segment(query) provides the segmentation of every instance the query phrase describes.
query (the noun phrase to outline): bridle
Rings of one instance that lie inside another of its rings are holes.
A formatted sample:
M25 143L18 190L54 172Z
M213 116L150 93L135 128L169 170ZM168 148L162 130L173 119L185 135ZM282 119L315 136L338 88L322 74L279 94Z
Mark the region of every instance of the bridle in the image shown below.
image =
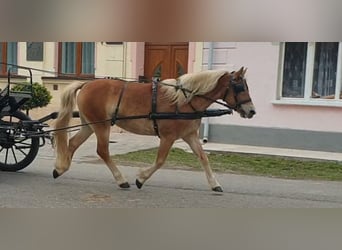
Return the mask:
M219 101L209 97L205 95L195 95L195 96L206 99L214 103L216 103L236 111L241 109L241 105L253 101L249 98L243 100L239 100L239 95L244 92L248 90L248 86L245 79L241 78L238 80L233 79L233 77L234 71L230 73L230 77L228 86L227 86L224 94L222 99L224 102ZM182 87L183 86L179 84L175 85L168 84L163 82L159 82L159 84L167 86L171 86L175 88L177 90L181 90L183 94L187 99L188 97L188 93L192 93L192 91ZM231 105L225 100L229 94L229 93L232 88L234 92L235 105ZM189 104L195 112L196 111L197 111L192 105L190 101Z
M240 109L241 109L241 105L252 101L251 98L247 98L242 100L239 100L239 95L244 92L248 90L248 86L245 79L242 77L237 80L233 79L233 78L232 74L227 87L222 99L223 100L226 102L228 107L236 111ZM232 88L234 93L233 92L235 103L235 107L234 105L230 105L226 100L226 99L229 94L229 92ZM230 73L233 74L234 72ZM246 89L245 87L246 85Z

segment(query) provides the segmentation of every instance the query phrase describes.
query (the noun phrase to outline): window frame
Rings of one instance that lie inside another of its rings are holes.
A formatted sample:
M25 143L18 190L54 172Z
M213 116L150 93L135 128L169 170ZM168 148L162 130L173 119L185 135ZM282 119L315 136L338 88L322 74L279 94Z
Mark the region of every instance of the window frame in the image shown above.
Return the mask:
M94 73L92 74L82 73L82 48L83 42L74 42L76 45L76 72L74 73L62 73L62 44L65 42L59 42L58 45L58 77L73 77L77 78L79 77L90 78L94 78L95 76L95 59L94 62ZM95 48L96 48L96 44L94 43Z
M7 63L8 61L8 42L0 42L0 44L2 51L2 58L0 58L0 61ZM8 65L6 64L1 64L0 67L0 77L7 77L8 75ZM12 76L13 75L17 75L18 73L16 69L15 71L11 71ZM16 59L18 63L18 42L16 42L17 46L16 48L17 50L17 57Z
M283 74L285 54L285 42L281 42L279 50L279 58L278 81L278 86L276 96L276 100L272 103L276 104L293 105L318 106L323 106L342 107L342 98L340 98L340 93L342 89L341 85L342 83L342 42L339 42L337 60L337 68L336 77L335 94L334 99L314 98L312 96L314 69L316 42L307 42L307 48L306 67L305 72L304 93L304 97L282 97L283 81Z

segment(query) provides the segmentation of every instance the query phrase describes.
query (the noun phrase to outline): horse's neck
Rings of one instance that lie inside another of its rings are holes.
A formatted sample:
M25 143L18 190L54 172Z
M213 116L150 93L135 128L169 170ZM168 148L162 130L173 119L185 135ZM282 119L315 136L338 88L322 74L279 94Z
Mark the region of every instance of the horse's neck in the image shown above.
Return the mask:
M214 101L210 98L212 97L206 98L207 96L205 95L203 96L194 96L194 98L187 104L192 107L191 108L196 110L197 111L203 111L207 109Z
M221 88L216 87L218 88L216 88L208 93L201 96L195 96L191 102L191 104L195 109L199 111L203 111L205 110L215 101L223 97L222 88Z

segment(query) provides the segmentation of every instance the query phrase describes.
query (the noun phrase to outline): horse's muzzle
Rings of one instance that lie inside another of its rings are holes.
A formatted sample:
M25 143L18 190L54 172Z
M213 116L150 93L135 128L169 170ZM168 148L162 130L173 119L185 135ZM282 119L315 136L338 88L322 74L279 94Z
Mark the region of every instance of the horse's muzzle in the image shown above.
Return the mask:
M254 105L250 104L244 104L240 106L237 110L237 112L239 112L241 117L243 118L247 118L249 119L253 117L256 113Z
M254 110L249 110L251 111L247 114L247 118L249 118L249 119L253 117L255 114L256 116L256 111Z

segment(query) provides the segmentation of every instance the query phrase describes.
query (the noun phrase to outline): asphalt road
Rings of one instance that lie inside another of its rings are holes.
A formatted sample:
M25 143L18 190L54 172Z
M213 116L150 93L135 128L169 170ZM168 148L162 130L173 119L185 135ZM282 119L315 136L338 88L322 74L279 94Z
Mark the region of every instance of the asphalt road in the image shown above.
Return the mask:
M53 151L49 145L44 146L39 152L35 161L28 167L22 171L16 173L0 172L0 207L23 208L31 207L48 208L118 207L125 208L180 208L184 207L193 208L282 208L305 207L342 207L342 182L287 180L272 178L226 174L216 174L219 181L225 193L219 194L210 191L203 171L195 171L167 169L162 169L155 173L140 191L134 184L138 168L129 166L120 166L120 168L130 182L131 186L130 190L123 190L117 187L109 170L97 157L94 151L94 140L90 141L78 151L69 171L56 180L52 178L54 159ZM112 149L123 147L124 143L119 138L117 143L111 145ZM148 146L141 142L140 147ZM152 140L150 146L157 142Z

